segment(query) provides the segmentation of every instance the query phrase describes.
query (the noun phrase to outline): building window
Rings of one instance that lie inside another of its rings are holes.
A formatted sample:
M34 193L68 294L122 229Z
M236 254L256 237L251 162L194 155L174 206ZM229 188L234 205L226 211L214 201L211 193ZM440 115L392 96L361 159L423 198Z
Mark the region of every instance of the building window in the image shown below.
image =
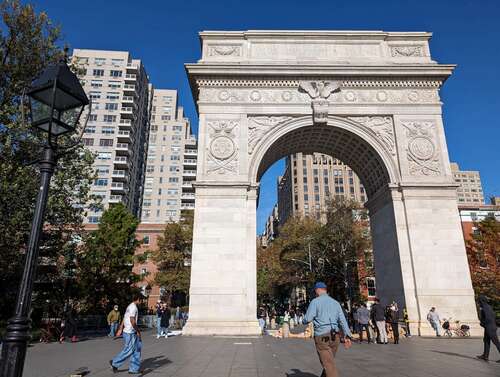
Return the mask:
M94 126L87 126L84 131L84 133L89 134L94 134L96 131L96 127Z
M93 75L96 76L104 76L104 70L102 69L94 69L93 71Z
M151 205L151 199L144 199L143 202L143 207L150 207Z
M113 145L113 139L100 139L100 141L99 145L102 147L109 147Z
M89 95L90 98L93 99L100 99L101 97L101 93L99 92L90 92Z
M101 80L91 80L91 87L94 88L99 88L103 86L103 81Z
M95 224L100 222L100 217L96 216L89 216L88 219L88 223Z
M177 177L170 177L169 180L169 182L179 182L179 178Z
M113 100L118 100L119 98L119 93L115 92L108 92L106 96L106 99Z
M103 121L108 123L112 123L116 122L117 116L115 115L104 115L103 117Z
M308 201L308 194L304 194L304 201Z
M171 118L171 116L169 115L162 115L161 118L161 120L170 120Z
M108 184L108 179L103 178L99 178L95 180L94 181L94 185L97 186L107 186Z
M171 158L169 158L173 161L180 160L180 156L176 155L171 155Z
M117 89L121 87L121 82L117 81L109 81L108 86L110 88Z
M367 282L368 294L369 297L375 297L376 295L376 291L375 278L371 277L368 277L366 281Z
M153 173L155 169L154 166L155 165L147 165L146 169L146 173Z
M111 153L109 152L98 152L97 157L97 159L102 160L110 160L111 158Z
M173 206L177 205L178 201L175 199L168 199L166 204L169 206Z
M122 71L120 70L111 70L110 72L110 76L113 77L121 77L122 75Z
M104 134L113 134L115 133L115 129L114 127L104 126L106 127L102 127L102 131L100 131Z
M105 109L108 110L118 110L118 103L106 103L105 105Z
M90 138L82 138L82 141L85 146L93 146L94 144L94 139Z

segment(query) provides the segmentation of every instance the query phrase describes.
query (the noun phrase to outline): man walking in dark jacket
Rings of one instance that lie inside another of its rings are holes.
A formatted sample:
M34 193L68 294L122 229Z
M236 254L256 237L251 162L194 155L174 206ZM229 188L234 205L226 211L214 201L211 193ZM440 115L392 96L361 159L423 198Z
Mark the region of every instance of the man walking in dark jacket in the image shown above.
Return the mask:
M483 354L476 357L483 360L488 361L489 357L490 347L490 342L492 342L500 353L500 344L497 333L497 329L495 317L495 313L492 308L488 303L487 299L484 295L480 295L478 300L480 307L480 324L484 329L484 335L483 339L484 345L484 350ZM496 361L500 363L500 360Z
M371 309L373 317L375 321L379 334L380 338L379 340L380 344L387 344L388 341L385 318L385 309L380 303L380 301L377 297L375 300L375 304L373 304Z

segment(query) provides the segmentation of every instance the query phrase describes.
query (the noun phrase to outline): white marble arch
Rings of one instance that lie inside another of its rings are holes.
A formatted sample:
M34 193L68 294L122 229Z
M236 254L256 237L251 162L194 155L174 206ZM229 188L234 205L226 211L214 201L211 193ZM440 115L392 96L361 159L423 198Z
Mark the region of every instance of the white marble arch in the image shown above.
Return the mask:
M199 114L199 147L193 244L189 319L183 333L187 335L254 335L260 332L256 318L256 209L260 177L271 164L290 153L301 152L321 152L335 156L351 166L363 181L369 199L366 205L370 214L378 294L384 304L393 300L407 307L413 332L424 335L433 334L425 316L431 306L436 306L443 317L453 317L470 324L474 334L479 332L475 303L457 208L455 186L450 168L438 89L453 70L453 66L439 64L431 59L428 44L430 33L263 31L243 32L201 32L203 55L198 63L186 65Z

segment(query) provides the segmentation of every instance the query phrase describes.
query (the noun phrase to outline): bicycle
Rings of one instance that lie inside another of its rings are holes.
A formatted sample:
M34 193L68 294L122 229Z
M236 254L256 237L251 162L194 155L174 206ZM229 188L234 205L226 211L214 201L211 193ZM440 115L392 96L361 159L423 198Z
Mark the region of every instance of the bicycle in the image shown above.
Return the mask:
M465 324L460 325L460 321L458 320L455 321L455 326L450 326L451 318L448 319L444 319L443 325L442 326L445 331L443 336L450 337L454 336L459 337L470 337L470 326L469 326Z

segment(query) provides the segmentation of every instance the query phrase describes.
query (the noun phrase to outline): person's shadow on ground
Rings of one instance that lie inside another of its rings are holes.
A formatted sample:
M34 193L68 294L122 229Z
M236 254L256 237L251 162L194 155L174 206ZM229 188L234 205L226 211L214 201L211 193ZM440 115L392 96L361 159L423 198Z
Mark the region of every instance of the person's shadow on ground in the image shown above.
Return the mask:
M163 356L154 356L156 357L151 357L143 360L141 363L142 369L142 374L140 375L144 376L154 371L159 368L172 362L172 361L167 358Z
M457 353L452 352L448 352L436 350L432 350L432 352L433 352L446 355L458 357L467 359L478 360L477 358L469 355L465 355Z
M291 369L291 373L286 373L286 377L317 377L317 375L308 372L304 372L298 369Z

